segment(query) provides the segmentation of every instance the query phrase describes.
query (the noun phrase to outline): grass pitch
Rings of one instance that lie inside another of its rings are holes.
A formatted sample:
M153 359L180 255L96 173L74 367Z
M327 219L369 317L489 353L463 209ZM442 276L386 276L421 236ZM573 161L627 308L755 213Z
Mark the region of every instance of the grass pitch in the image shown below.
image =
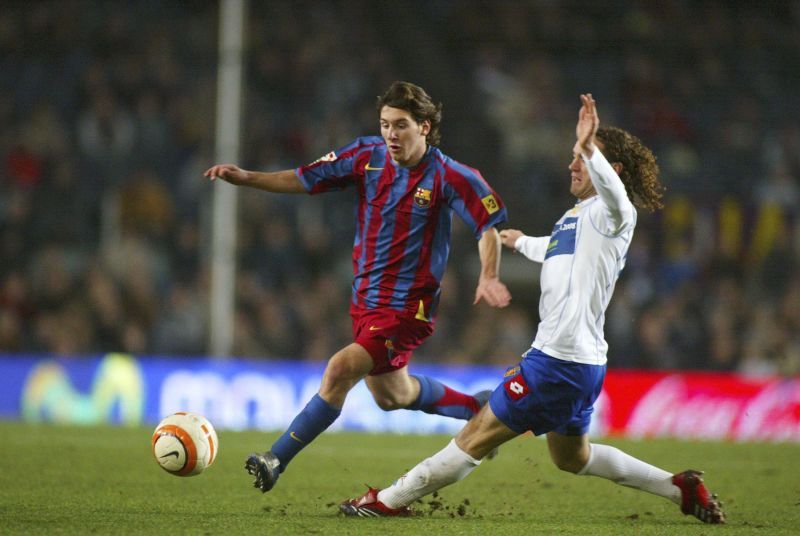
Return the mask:
M338 515L337 503L364 492L363 482L382 487L447 443L446 436L413 436L325 433L293 461L273 491L263 495L250 486L252 478L242 470L247 453L267 448L277 434L219 432L220 456L204 474L189 478L174 477L159 469L150 452L150 428L63 427L0 422L0 534L371 534L586 534L599 535L638 534L797 534L800 519L800 444L741 444L702 442L603 440L671 472L691 468L705 469L707 484L722 498L729 521L726 526L708 526L680 513L672 502L592 477L579 477L558 471L550 463L544 440L523 436L501 448L498 458L485 462L466 479L415 505L420 515L405 519L350 519Z

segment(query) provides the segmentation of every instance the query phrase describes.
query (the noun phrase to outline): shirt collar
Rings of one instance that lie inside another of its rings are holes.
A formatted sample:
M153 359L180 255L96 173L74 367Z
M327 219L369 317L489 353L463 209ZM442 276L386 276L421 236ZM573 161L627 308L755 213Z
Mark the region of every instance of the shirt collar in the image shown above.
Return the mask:
M590 197L583 200L577 201L574 207L575 208L580 208L595 201L598 197L598 194L594 194L594 195Z

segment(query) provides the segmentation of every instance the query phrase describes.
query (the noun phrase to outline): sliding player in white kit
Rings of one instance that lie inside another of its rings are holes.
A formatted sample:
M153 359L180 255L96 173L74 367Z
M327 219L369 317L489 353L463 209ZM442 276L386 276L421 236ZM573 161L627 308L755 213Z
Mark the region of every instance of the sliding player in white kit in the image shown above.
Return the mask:
M720 503L708 491L698 471L689 470L674 474L637 459L613 447L589 442L587 433L595 400L601 391L606 368L607 345L603 330L605 312L626 257L637 219L634 205L651 210L661 208L662 188L654 155L637 138L618 128L600 126L592 94L582 95L572 163L570 191L579 201L558 220L550 237L529 237L514 229L500 232L504 245L515 249L533 261L543 263L541 274L540 322L534 342L518 365L509 369L487 403L445 448L416 466L385 490L370 488L362 497L341 503L340 509L345 515L366 517L410 515L409 505L421 497L466 477L491 450L529 430L537 435L546 434L552 460L558 468L575 474L599 476L614 482L665 497L679 505L683 514L691 514L706 523L725 523Z

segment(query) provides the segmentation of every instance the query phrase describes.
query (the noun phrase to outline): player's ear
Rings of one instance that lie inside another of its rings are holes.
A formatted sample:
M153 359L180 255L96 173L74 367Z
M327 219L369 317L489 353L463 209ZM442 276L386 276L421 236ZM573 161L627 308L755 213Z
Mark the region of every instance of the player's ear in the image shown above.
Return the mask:
M620 162L615 162L611 163L612 167L619 176L624 168L623 164Z
M429 120L425 120L420 124L421 126L421 133L423 136L427 136L430 132L431 128L431 124Z

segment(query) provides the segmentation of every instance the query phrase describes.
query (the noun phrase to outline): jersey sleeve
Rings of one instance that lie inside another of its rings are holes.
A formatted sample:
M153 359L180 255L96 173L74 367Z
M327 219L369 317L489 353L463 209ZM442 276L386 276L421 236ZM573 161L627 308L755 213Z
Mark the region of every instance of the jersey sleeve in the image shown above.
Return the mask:
M550 240L550 236L540 237L533 237L525 235L521 235L516 241L514 245L516 251L517 251L532 261L540 263L544 262L547 249Z
M599 149L596 148L591 158L583 158L589 172L590 178L598 194L606 208L602 216L603 222L593 222L605 233L611 235L617 235L629 227L635 224L636 217L633 205L628 197L625 187L617 173Z
M298 168L294 171L310 195L335 190L342 190L355 183L364 176L364 169L369 160L372 148L377 144L374 140L367 138L359 138L349 144L335 151L329 153L312 163Z
M499 224L507 221L507 212L504 203L498 194L494 191L477 170L450 160L445 167L443 188L445 198L447 203L471 229L476 239L480 238L486 230Z

